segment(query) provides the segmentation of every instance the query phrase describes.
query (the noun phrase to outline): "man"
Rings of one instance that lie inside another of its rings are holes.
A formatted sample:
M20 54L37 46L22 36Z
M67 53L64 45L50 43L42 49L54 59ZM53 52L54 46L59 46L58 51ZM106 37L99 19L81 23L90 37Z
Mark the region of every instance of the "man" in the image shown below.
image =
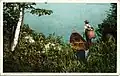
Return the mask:
M85 27L84 31L85 31L86 40L88 43L88 45L91 45L91 39L95 37L93 26L92 28L91 26L87 20L84 21L85 23L84 29Z

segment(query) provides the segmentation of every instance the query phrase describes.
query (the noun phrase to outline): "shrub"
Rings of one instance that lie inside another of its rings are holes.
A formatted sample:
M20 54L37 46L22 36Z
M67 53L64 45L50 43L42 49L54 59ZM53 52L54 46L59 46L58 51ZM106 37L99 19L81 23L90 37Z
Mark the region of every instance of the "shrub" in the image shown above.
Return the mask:
M4 72L81 72L116 72L116 49L117 51L116 46L117 46L115 42L114 38L111 38L107 41L106 42L100 41L94 45L90 48L90 52L88 58L83 61L84 60L78 60L76 57L76 51L71 48L70 44L68 44L62 41L62 37L56 36L54 35L56 34L51 34L50 36L46 37L41 33L36 33L35 31L31 31L31 32L26 29L31 29L27 26L25 24L20 33L20 35L19 42L15 50L16 51L4 51ZM34 43L30 43L29 40L27 40L26 41L25 36L29 36L28 35L32 37L35 41ZM46 48L45 45L49 46L47 50ZM6 47L4 46L4 48L8 48ZM26 31L26 35L25 33Z

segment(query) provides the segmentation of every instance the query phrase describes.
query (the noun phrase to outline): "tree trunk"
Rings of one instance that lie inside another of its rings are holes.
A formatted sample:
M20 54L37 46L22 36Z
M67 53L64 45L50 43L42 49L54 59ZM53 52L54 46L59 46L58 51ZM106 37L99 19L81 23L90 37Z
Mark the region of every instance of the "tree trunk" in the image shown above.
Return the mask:
M16 46L18 42L19 35L20 31L20 28L23 24L24 12L24 8L20 8L20 15L19 20L17 24L16 31L15 29L15 34L11 48L11 51L14 51Z

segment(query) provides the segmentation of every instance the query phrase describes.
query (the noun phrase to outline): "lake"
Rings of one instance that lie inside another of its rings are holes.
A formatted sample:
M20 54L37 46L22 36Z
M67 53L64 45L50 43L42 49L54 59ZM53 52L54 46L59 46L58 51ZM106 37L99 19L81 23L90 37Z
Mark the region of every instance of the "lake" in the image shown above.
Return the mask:
M43 4L45 3L40 3L35 6L39 8L51 9L53 12L53 14L44 16L40 16L40 17L33 15L29 13L26 13L25 15L24 22L25 24L29 24L30 28L31 28L36 31L39 32L41 32L47 36L50 34L54 33L54 31L56 35L63 36L64 40L67 41L68 41L70 36L73 31L73 29L81 34L84 32L84 20L88 20L90 22L91 26L94 26L92 27L97 28L98 24L102 23L103 19L105 19L107 15L107 12L105 11L109 11L110 7L110 4L108 3L51 3Z

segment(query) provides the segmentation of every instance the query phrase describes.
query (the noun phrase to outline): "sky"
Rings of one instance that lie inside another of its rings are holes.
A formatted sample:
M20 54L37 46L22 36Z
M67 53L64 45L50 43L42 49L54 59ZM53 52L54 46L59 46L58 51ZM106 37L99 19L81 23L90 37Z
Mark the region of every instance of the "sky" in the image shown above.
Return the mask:
M56 35L63 36L63 37L65 41L69 41L69 38L71 34L73 31L73 29L81 34L84 32L84 20L87 20L91 23L89 24L95 28L97 28L98 24L102 23L103 19L105 19L107 15L107 12L105 11L109 11L110 7L110 4L106 3L100 3L102 4L98 3L94 4L95 3L51 3L45 4L41 3L36 5L37 8L42 8L49 9L53 11L53 14L49 15L43 16L38 17L38 16L30 14L31 13L26 13L25 15L24 22L25 24L29 24L30 28L31 28L37 32L41 32L47 36L50 34L54 33L54 31Z

